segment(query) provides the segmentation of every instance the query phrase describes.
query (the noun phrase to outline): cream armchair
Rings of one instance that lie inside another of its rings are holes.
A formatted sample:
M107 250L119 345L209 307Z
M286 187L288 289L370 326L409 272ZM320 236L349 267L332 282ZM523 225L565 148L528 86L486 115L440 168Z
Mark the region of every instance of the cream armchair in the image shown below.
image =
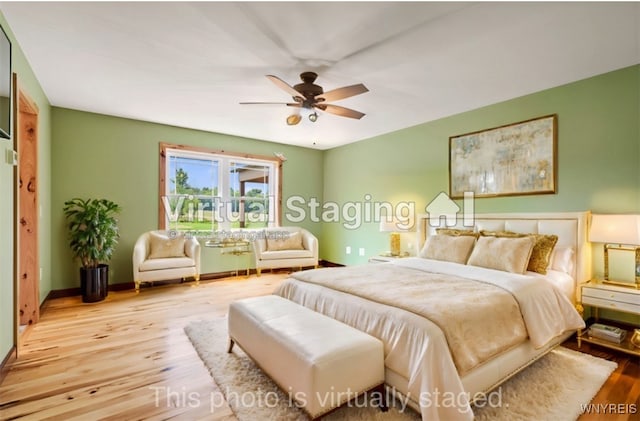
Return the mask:
M303 228L295 227L281 227L267 229L257 233L256 238L252 243L255 257L255 263L257 274L259 277L262 269L268 269L297 267L318 266L318 240L313 234Z
M135 284L136 292L139 292L140 284L144 282L151 282L163 280L179 279L183 280L188 277L193 277L198 284L200 273L200 245L196 237L186 237L182 235L172 236L166 231L151 231L142 234L135 243L133 254L133 277Z

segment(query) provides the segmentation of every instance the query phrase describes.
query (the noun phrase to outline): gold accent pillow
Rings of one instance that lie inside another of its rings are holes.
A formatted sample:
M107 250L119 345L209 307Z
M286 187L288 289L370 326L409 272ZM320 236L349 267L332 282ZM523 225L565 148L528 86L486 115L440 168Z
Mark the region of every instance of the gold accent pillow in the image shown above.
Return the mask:
M473 230L466 230L446 228L437 228L435 232L439 235L460 236L472 236L476 238L480 237L480 233L472 231Z
M549 265L552 252L558 240L557 235L533 234L525 234L508 231L487 231L483 230L479 232L483 236L490 236L510 238L519 238L528 236L532 237L535 241L534 247L526 270L546 275Z
M429 237L420 253L420 257L436 260L465 264L477 239L473 236L463 235L459 236L439 235L434 235Z
M267 251L299 250L304 250L301 233L299 232L289 232L288 235L278 236L273 236L273 237L268 234L266 235L267 245Z
M534 239L528 236L522 237L509 237L481 236L478 240L468 260L468 265L478 266L493 269L514 273L524 274L531 255L534 244Z
M496 231L480 230L480 235L483 236L506 237L504 238L518 238L530 235L532 234L526 234L513 232L511 231Z
M185 240L184 236L180 235L174 238L171 238L164 234L154 232L150 232L150 253L148 257L150 259L181 257L185 256L184 248L185 246Z
M546 274L549 266L552 252L558 240L557 235L551 235L535 234L534 237L536 241L532 253L527 270L542 274Z

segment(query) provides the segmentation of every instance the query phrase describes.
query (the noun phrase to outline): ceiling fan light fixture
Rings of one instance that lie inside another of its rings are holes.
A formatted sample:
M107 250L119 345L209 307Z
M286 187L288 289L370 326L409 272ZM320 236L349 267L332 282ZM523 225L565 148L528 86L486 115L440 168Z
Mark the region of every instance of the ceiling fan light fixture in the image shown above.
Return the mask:
M297 125L301 120L301 116L298 114L290 114L286 119L287 126L288 125Z
M286 123L291 126L299 124L302 118L308 117L311 122L316 122L319 116L315 109L342 117L356 119L361 119L365 114L355 110L329 103L327 103L359 95L369 91L362 83L346 86L325 92L322 87L314 83L317 76L315 72L308 71L300 74L302 82L292 86L275 75L267 75L267 78L279 88L289 94L292 98L294 102L281 103L271 102L241 102L241 104L278 104L296 108L300 111L290 115L286 119Z

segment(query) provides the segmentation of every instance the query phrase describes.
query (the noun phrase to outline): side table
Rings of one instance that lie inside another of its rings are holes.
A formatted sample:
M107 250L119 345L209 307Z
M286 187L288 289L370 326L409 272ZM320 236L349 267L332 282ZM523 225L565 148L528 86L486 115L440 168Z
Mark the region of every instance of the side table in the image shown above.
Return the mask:
M600 308L613 310L626 313L640 315L640 290L601 283L596 280L592 280L581 287L581 304L594 307L595 311L595 320L599 321L599 310ZM588 336L588 329L584 332L579 331L577 337L578 347L580 347L582 341L621 351L636 356L640 356L640 348L631 343L631 338L635 330L628 330L625 338L620 344Z
M221 250L220 255L231 255L235 256L237 261L241 257L251 253L251 242L244 240L231 240L227 239L219 240L215 239L213 240L209 240L205 242L205 247L220 248ZM246 276L249 277L250 273L250 264L245 265ZM236 260L236 266L235 275L239 276L239 265Z

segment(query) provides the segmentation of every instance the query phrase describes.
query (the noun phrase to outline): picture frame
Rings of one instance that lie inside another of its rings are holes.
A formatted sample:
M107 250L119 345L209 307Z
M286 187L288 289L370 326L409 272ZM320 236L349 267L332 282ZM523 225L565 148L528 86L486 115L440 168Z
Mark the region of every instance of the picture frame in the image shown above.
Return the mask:
M473 193L475 198L526 195L555 194L557 186L557 114L552 114L506 125L449 137L449 194L452 199L463 198L465 193Z

